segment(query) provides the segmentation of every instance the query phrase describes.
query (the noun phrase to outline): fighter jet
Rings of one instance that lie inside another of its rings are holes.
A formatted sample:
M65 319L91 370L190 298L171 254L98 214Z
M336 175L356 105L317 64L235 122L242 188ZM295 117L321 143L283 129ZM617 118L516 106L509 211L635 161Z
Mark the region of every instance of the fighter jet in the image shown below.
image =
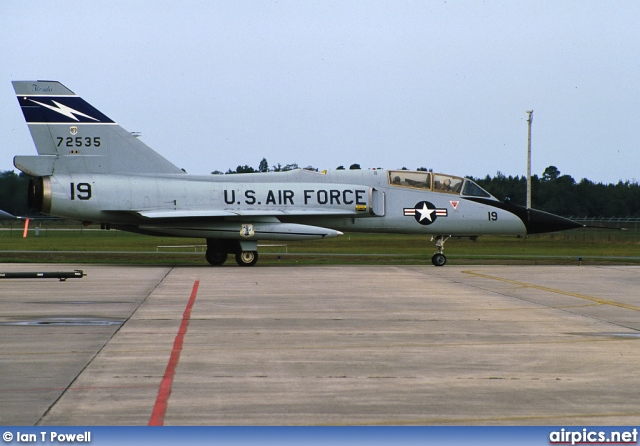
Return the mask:
M431 262L437 266L445 265L444 242L452 236L508 235L519 236L577 228L582 226L566 218L498 200L471 180L460 176L422 171L390 170L340 170L317 172L303 170L251 174L199 176L189 175L146 145L134 134L129 132L57 81L13 81L13 87L38 152L38 156L14 156L14 166L32 177L28 190L28 205L37 212L98 225L105 229L115 229L150 235L204 238L207 244L206 259L211 265L222 265L231 253L240 266L252 266L258 261L258 240L305 240L335 237L347 232L398 233L430 236L437 246Z

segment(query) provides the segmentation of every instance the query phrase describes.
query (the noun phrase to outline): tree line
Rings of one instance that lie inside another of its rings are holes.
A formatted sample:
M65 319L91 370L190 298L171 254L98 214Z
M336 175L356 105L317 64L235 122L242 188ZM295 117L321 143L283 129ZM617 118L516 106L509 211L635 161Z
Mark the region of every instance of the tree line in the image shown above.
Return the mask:
M584 178L578 182L568 175L562 175L556 166L548 166L540 178L537 174L532 176L532 207L559 215L577 218L620 217L633 217L640 218L640 186L637 182L621 181L615 184L595 183ZM27 205L27 190L30 177L22 173L17 174L13 171L0 172L0 209L15 215L31 215ZM515 204L526 205L526 178L522 176L507 176L499 172L493 177L488 175L484 178L469 177L498 199L503 200L508 198ZM231 174L257 172L273 172L293 170L299 168L298 164L276 165L270 168L267 161L264 157L256 169L247 165L239 166L234 170L229 169L226 173L215 171L211 174ZM351 164L348 169L360 169L360 164ZM318 169L308 165L304 169L318 171ZM346 169L343 165L336 169ZM422 167L417 169L427 171Z
M578 218L640 217L640 186L637 182L621 181L615 184L596 183L584 178L578 182L569 175L564 175L554 166L548 166L542 176L532 175L532 207L541 210L563 216ZM506 176L499 171L495 177L473 178L478 184L500 200L508 198L515 204L526 205L526 176Z
M259 162L258 168L254 168L248 165L238 165L235 170L229 169L225 172L217 170L210 172L215 175L225 174L248 173L284 172L301 168L297 163L287 164L283 166L279 163L272 167L270 167L265 157ZM348 169L355 170L361 169L359 164L351 164ZM305 170L313 171L317 172L319 169L312 166L308 166L303 168ZM345 170L345 167L341 165L335 170Z

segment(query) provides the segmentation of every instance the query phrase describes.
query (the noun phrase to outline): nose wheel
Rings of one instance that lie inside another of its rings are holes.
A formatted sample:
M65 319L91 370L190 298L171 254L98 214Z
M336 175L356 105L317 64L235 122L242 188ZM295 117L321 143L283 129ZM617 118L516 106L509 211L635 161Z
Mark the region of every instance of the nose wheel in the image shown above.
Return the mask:
M431 260L432 260L433 265L438 266L444 266L446 263L446 256L443 254L437 253L433 255Z
M432 237L430 241L435 241L435 243L437 250L434 254L431 259L434 266L444 266L447 260L445 255L443 253L444 243L452 236L445 236L437 235L439 236Z

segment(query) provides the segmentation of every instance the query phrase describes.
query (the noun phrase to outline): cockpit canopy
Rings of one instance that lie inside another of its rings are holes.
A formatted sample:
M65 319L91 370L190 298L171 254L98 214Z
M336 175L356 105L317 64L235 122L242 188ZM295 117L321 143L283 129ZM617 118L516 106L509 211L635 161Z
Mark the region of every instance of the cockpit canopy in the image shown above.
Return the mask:
M394 186L448 193L466 196L493 198L489 193L472 181L466 178L431 172L420 171L394 170L388 172L390 185Z

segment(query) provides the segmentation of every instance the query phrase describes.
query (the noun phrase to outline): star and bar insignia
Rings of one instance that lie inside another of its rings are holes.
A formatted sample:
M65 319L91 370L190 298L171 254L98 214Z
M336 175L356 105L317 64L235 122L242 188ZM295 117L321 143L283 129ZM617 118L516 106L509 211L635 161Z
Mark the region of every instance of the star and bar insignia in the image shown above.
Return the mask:
M421 201L412 208L403 208L404 216L414 216L417 222L423 225L429 225L436 221L437 217L448 217L448 210L445 208L438 208L433 204L427 201Z

